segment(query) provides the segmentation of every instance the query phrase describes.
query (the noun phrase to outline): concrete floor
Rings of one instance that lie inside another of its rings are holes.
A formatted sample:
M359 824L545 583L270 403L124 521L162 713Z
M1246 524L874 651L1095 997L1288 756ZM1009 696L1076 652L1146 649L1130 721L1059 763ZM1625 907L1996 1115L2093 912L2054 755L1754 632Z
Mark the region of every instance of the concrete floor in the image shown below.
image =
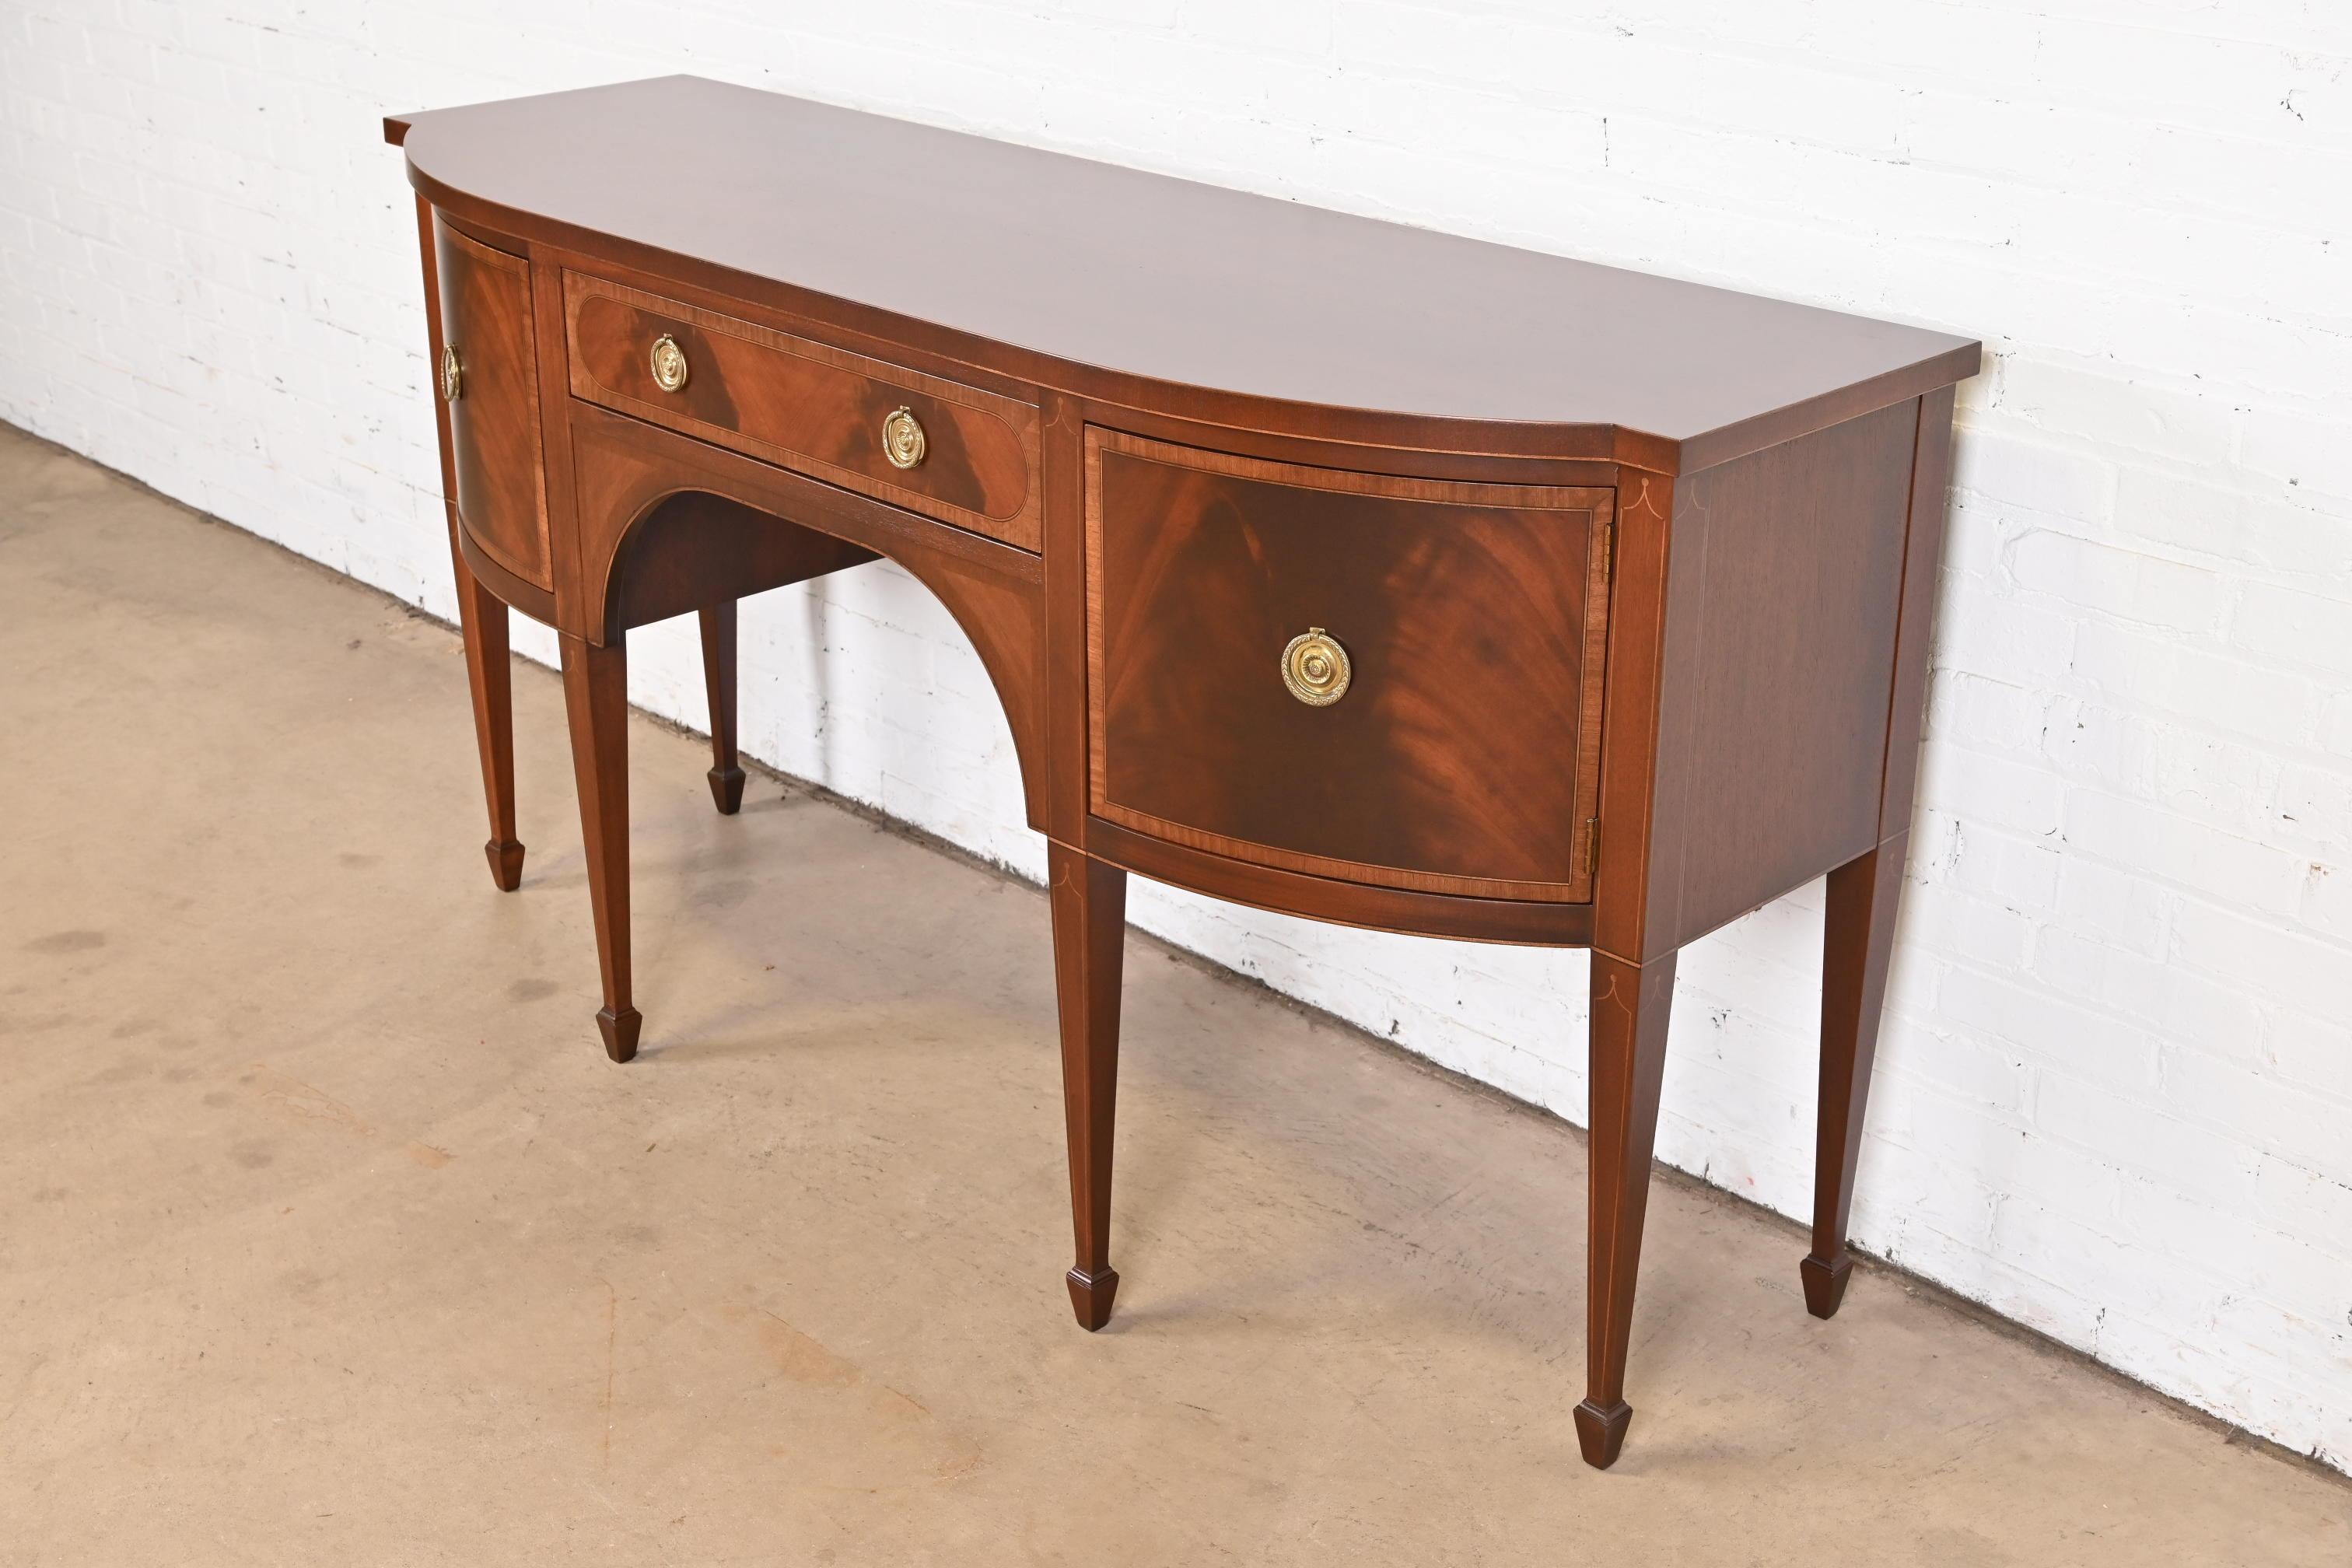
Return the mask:
M641 1059L616 1068L596 1044L594 964L557 680L530 666L515 680L526 879L515 896L491 889L459 647L452 631L0 426L0 1563L2347 1563L2352 1488L1864 1265L1832 1325L1801 1310L1795 1228L1687 1183L1662 1180L1651 1210L1624 1460L1605 1477L1580 1465L1569 1414L1582 1377L1582 1138L1164 952L1130 942L1115 1236L1119 1314L1099 1337L1073 1326L1060 1277L1069 1255L1046 915L1041 895L763 777L734 821L710 811L700 742L645 721L633 732Z

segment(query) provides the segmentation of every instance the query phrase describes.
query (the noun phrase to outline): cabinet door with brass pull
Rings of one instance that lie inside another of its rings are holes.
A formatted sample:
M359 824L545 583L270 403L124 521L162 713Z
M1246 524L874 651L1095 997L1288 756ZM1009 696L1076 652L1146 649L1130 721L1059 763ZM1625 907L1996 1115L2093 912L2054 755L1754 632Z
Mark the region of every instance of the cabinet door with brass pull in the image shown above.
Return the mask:
M1443 482L1269 462L1089 427L1086 446L1090 810L1108 822L1181 844L1286 869L1422 890L1572 902L1591 896L1586 836L1598 784L1600 683L1606 622L1610 489Z
M436 219L435 242L443 350L434 374L450 421L455 500L461 525L482 549L525 581L543 588L551 586L547 519L542 490L540 426L528 264L522 258L476 241Z

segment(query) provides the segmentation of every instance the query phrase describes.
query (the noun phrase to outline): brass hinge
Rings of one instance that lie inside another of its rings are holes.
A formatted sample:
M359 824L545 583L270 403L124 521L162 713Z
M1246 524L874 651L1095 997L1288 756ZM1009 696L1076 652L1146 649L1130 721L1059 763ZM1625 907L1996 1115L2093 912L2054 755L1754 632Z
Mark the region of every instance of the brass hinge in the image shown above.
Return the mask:
M1604 583L1613 583L1614 560L1617 542L1617 524L1613 514L1605 526Z
M1600 851L1601 821L1598 816L1588 818L1587 832L1586 872L1589 878L1597 874Z

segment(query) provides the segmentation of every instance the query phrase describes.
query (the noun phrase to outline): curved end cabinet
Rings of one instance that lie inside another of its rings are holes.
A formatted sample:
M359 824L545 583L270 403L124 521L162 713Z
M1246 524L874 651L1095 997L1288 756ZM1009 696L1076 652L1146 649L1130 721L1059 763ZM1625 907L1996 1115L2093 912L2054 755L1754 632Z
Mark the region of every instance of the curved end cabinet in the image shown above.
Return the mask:
M1081 1323L1099 1328L1112 1309L1108 1197L1126 876L1130 872L1269 910L1396 932L1591 949L1588 1381L1575 1420L1586 1460L1612 1464L1630 1426L1623 1381L1676 951L1690 941L1813 878L1828 875L1815 1222L1801 1278L1811 1311L1833 1314L1851 1270L1846 1220L1910 820L1956 385L1979 364L1972 341L1381 223L711 82L674 78L391 119L418 204L450 531L499 887L518 886L505 607L559 632L611 1057L633 1055L625 732L626 632L657 618L698 615L709 688L717 808L740 803L734 723L737 600L887 555L939 595L986 666L1015 740L1029 823L1047 837L1076 1254L1066 1283Z

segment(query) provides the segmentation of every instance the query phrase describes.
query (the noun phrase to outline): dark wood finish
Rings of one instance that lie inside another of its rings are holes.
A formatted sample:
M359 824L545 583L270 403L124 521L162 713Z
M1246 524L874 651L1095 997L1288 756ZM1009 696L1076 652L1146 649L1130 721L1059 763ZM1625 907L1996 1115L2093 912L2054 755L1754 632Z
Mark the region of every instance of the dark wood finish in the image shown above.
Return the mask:
M463 641L491 835L483 847L495 885L505 892L517 890L526 848L517 837L512 734L509 606L469 571L453 531L452 543Z
M1586 1462L1605 1469L1617 1459L1632 1416L1623 1387L1675 968L1675 954L1637 966L1595 950L1591 971L1589 1237L1586 1395L1573 1414Z
M536 359L531 335L530 269L524 258L480 243L443 225L436 234L443 347L455 347L462 371L457 398L446 401L454 468L453 497L462 526L499 564L538 587L552 586L549 523L542 483Z
M1137 832L1265 866L1427 891L1568 902L1590 898L1586 849L1598 763L1611 491L1415 480L1273 463L1089 429L1087 447L1090 811ZM1286 643L1313 626L1327 629L1351 659L1352 683L1334 705L1313 708L1289 694L1278 668Z
M1877 841L1917 407L1892 407L1676 481L1664 596L1654 806L1643 944L1622 956L1649 960L1696 938L1855 857Z
M610 574L614 588L605 600L604 640L641 626L734 602L739 598L877 560L876 553L820 532L794 526L735 500L704 491L682 489L655 501L626 535ZM603 478L591 453L591 473Z
M1071 763L1087 755L1087 660L1088 645L1084 496L1086 409L1076 399L1047 392L1040 407L1045 422L1040 455L1046 531L1042 561L1045 615L1044 684L1055 700L1046 704L1046 747L1055 764L1048 770L1044 816L1032 818L1051 838L1083 846L1093 830L1087 812L1088 770Z
M740 808L746 778L738 755L737 725L738 602L730 597L698 611L700 637L714 762L708 777L717 808L721 815L736 815Z
M1831 872L1827 880L1822 1018L1816 1144L1816 1185L1811 1251L1799 1267L1808 1309L1817 1318L1831 1319L1842 1303L1853 1264L1846 1244L1865 1108L1883 1014L1902 878L1905 870L1927 684L1927 655L1936 582L1946 521L1954 389L1945 386L1920 399L1913 462L1878 824L1884 837L1874 848Z
M1360 217L689 77L667 78L393 118L386 135L404 146L414 183L437 205L531 240L599 244L626 260L786 305L841 302L862 325L922 334L957 357L986 356L1019 377L1091 396L1164 407L1204 388L1251 400L1238 425L1265 426L1276 405L1388 412L1423 420L1580 426L1588 455L1696 469L1971 374L1979 350L1964 339ZM1504 449L1558 451L1559 431L1499 431ZM1378 440L1461 450L1464 434L1398 442L1399 425ZM1620 453L1618 430L1646 437Z
M495 886L505 892L518 889L525 849L517 837L512 752L511 684L508 606L520 595L543 595L543 592L484 559L460 525L456 503L457 472L450 405L437 398L435 405L437 443L455 585L490 831L483 848ZM440 279L436 220L431 207L420 197L416 202L420 258L428 308L427 363L438 366L443 344Z
M604 1004L595 1017L608 1055L615 1062L627 1062L635 1054L642 1020L632 1001L629 878L626 661L623 638L600 646L566 633L559 637L583 839L583 850L596 937Z
M770 515L769 528L785 529L784 520L834 540L839 564L886 554L930 589L964 631L995 686L1020 756L1031 824L1042 827L1044 808L1043 572L1038 556L956 529L939 525L824 484L576 403L570 421L581 507L582 620L605 636L608 602L622 581L623 543L676 496L701 493ZM627 563L631 574L644 568L633 551Z
M1926 711L1931 626L1946 523L1955 388L1947 386L1920 399L1916 457L1912 468L1908 521L1878 832L1882 838L1907 831L1912 819L1922 727Z
M1055 946L1076 1258L1066 1279L1076 1317L1089 1331L1101 1329L1109 1317L1118 1281L1108 1250L1118 1026L1124 940L1125 872L1057 841L1048 840L1049 895Z
M1815 877L1829 873L1818 1208L1807 1304L1833 1310L1850 1269L1844 1237L1910 816L1957 381L1979 363L1964 340L1359 219L733 88L677 79L389 120L419 200L432 350L461 325L468 395L442 414L444 472L499 875L513 815L501 602L555 625L561 638L611 1055L636 1048L629 962L625 639L630 627L691 611L701 616L719 808L740 800L734 711L738 600L886 556L939 596L986 668L1015 746L1029 823L1047 835L1076 1247L1068 1292L1082 1324L1100 1327L1118 1288L1108 1241L1125 882L1129 872L1263 908L1389 931L1593 948L1588 1387L1574 1417L1586 1459L1613 1462L1632 1420L1624 1383L1675 955L1694 937ZM1279 681L1281 645L1316 625L1349 647L1355 685L1333 708L1298 706ZM894 470L877 449L882 417L904 405L926 426L926 463ZM686 387L655 387L646 355L662 331L687 350Z
M1362 929L1518 945L1583 946L1591 941L1595 908L1591 904L1467 896L1394 888L1284 869L1196 848L1129 830L1098 818L1089 820L1084 832L1087 851L1147 877L1234 902Z
M1835 1314L1853 1265L1845 1245L1864 1120L1891 960L1896 910L1907 849L1907 833L1898 835L1829 874L1827 888L1812 1248L1800 1268L1809 1311L1824 1320Z
M573 406L562 366L564 356L562 262L542 247L525 244L531 266L534 340L541 359L540 374L541 417L552 542L556 610L551 621L562 629L585 633L608 629L584 616L583 549L583 518L578 497L577 465L569 416ZM604 641L603 636L591 636L589 641Z
M458 523L454 505L447 507L457 560L472 577L506 605L548 625L555 624L554 594L550 589L525 582L486 552L471 533Z
M1591 942L1596 949L1633 962L1645 951L1645 929L1650 920L1654 826L1665 782L1657 777L1674 479L1629 470L1618 486L1617 542L1612 566L1607 693L1604 703L1598 848Z
M1523 434L1513 442L1482 437L1465 448L1440 449L1423 445L1381 441L1377 435L1395 421L1367 415L1344 430L1295 410L1263 426L1246 426L1232 422L1239 405L1224 405L1222 416L1182 418L1160 406L1074 397L1071 401L1084 426L1192 448L1309 468L1412 480L1543 487L1613 489L1626 468L1614 459L1597 459L1565 449L1489 451L1493 447L1530 445ZM1567 449L1577 443L1564 436L1559 445Z
M572 384L574 395L949 521L1033 552L1040 545L1035 479L1038 435L1035 409L1014 400L898 367L745 321L576 273L566 276ZM919 418L928 439L922 459L912 468L896 468L883 450L883 422L902 407ZM663 334L678 343L689 366L687 381L674 392L662 391L650 370L650 347Z

